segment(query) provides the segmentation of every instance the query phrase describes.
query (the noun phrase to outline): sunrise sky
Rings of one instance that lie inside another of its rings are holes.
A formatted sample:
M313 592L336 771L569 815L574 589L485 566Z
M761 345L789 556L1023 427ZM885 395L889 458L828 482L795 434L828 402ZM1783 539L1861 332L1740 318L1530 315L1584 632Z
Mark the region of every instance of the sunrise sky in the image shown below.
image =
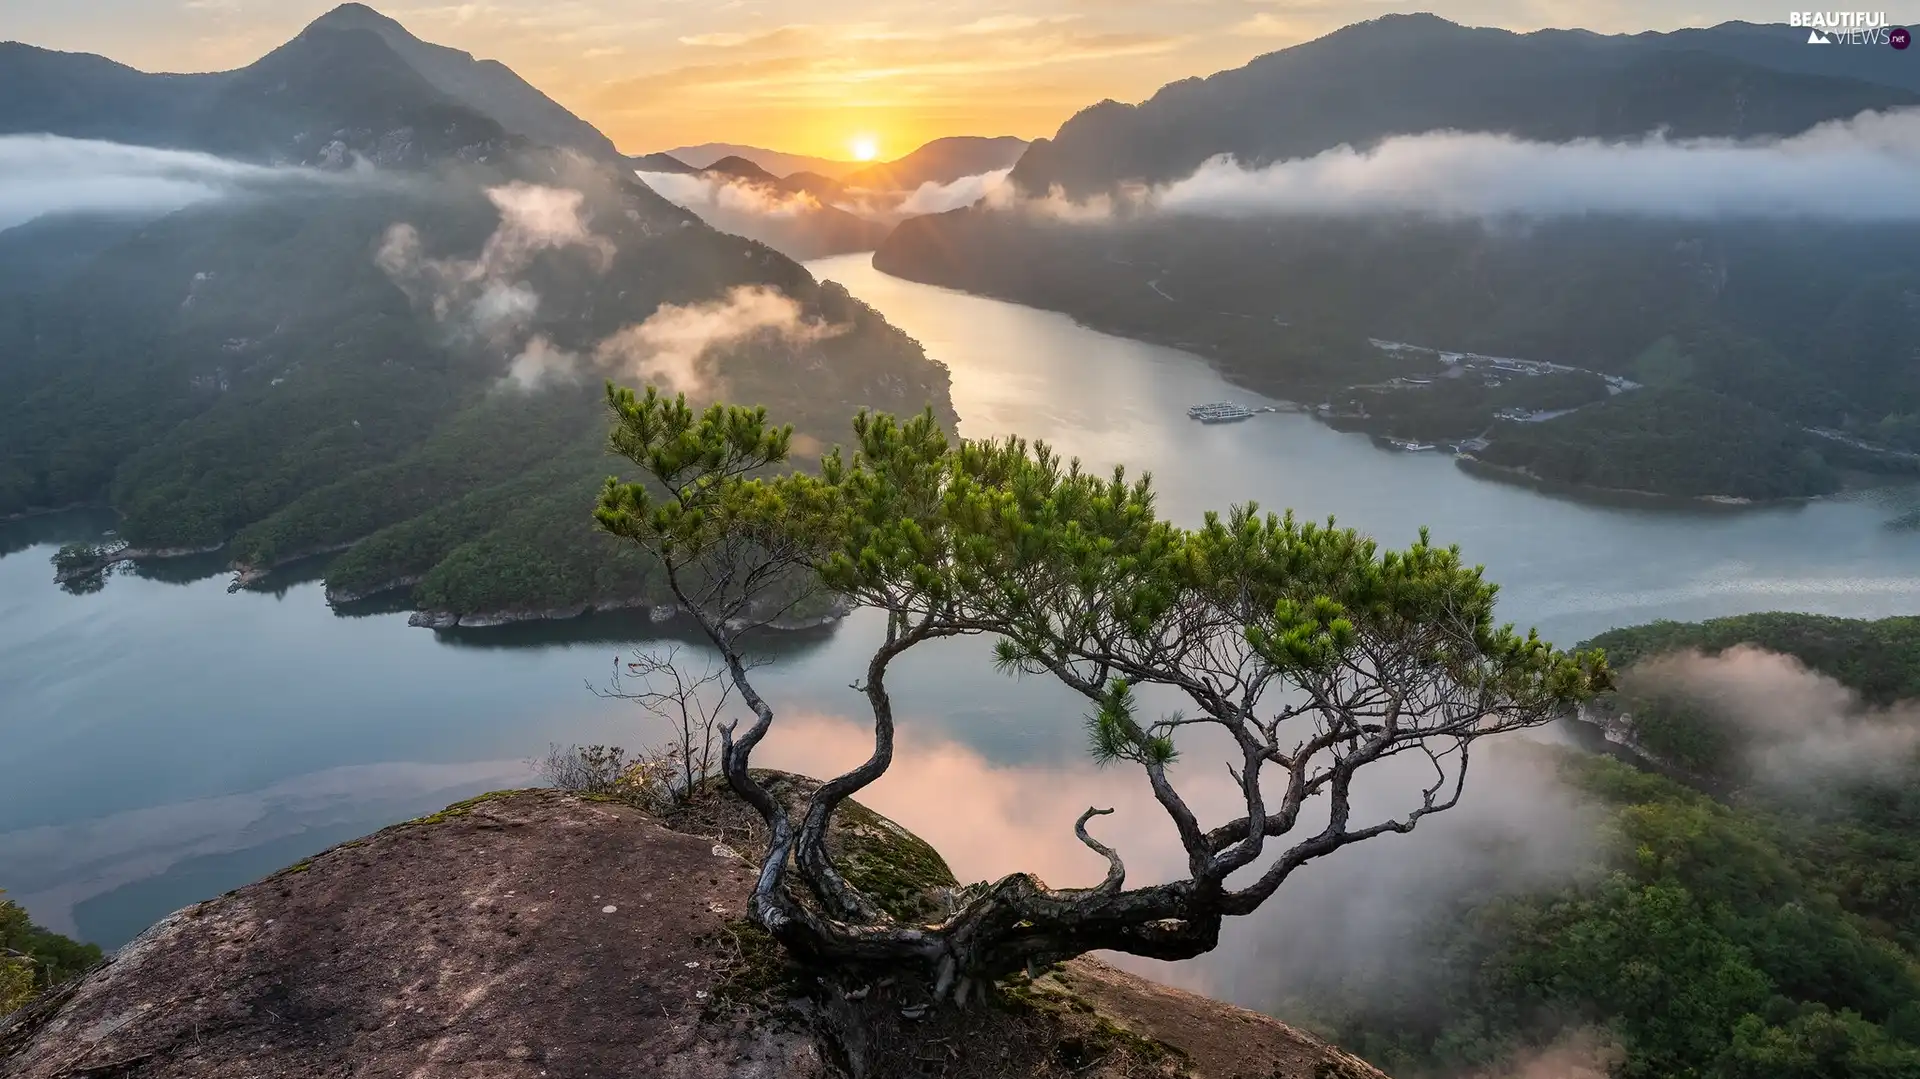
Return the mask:
M881 159L897 157L930 138L956 134L1048 136L1074 111L1105 97L1137 102L1168 81L1238 66L1251 58L1390 11L1428 10L1460 22L1521 30L1576 25L1609 32L1708 25L1734 18L1784 22L1787 6L1723 0L1439 0L1410 5L1348 0L681 0L397 0L373 4L421 37L502 61L635 153L706 141L736 142L850 160L861 140ZM93 52L148 70L197 71L240 67L295 34L336 0L0 0L0 37L63 50Z

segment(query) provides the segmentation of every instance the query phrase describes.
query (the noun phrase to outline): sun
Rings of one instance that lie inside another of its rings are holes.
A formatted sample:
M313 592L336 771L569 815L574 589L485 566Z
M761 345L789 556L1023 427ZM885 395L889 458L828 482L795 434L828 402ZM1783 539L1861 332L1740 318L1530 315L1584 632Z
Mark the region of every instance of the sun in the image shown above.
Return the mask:
M854 137L850 145L852 153L855 159L861 161L873 161L878 157L879 147L877 139L872 136L863 135Z

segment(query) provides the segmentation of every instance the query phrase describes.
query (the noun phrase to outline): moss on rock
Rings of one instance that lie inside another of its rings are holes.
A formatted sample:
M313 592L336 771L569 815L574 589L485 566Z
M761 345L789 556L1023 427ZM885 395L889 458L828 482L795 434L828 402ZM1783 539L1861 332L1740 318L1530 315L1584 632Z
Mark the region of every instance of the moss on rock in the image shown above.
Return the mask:
M722 972L721 980L713 987L705 1012L709 1019L733 1009L766 1010L786 999L802 996L806 991L802 969L771 935L749 918L742 917L730 922L711 943L727 957L714 965Z
M929 843L884 817L851 800L840 809L828 838L828 853L845 878L890 915L902 921L927 921L943 913L937 898L940 890L956 887L959 883L945 860Z
M487 792L452 804L439 811L404 822L402 826L413 825L427 825L441 823L463 816L480 804L527 793L527 789L506 789Z
M894 918L907 922L933 921L944 914L943 892L959 885L953 871L933 846L911 832L851 798L841 804L830 825L826 839L828 857L848 881ZM669 826L731 843L757 863L766 843L765 827L751 808L731 793L723 779L709 779L692 804L666 817ZM798 819L820 782L809 777L771 769L754 769L753 776Z

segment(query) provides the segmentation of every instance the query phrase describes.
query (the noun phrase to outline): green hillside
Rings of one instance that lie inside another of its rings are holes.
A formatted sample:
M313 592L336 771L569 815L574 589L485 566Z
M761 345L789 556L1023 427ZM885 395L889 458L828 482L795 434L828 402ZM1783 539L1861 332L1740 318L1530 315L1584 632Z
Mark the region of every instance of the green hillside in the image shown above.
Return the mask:
M1278 1014L1318 1026L1401 1079L1458 1075L1461 1070L1532 1059L1545 1048L1601 1044L1608 1052L1578 1054L1633 1079L1890 1079L1920 1075L1920 761L1909 755L1873 772L1814 773L1797 785L1744 784L1705 793L1606 756L1559 752L1561 781L1599 815L1598 860L1562 886L1513 894L1492 882L1467 888L1384 944L1403 949L1387 970L1334 985L1288 986ZM1901 618L1872 622L1773 612L1690 625L1667 622L1609 632L1595 639L1628 685L1637 661L1686 649L1714 653L1742 643L1782 652L1854 689L1871 705L1920 695L1920 619ZM1671 699L1631 701L1637 732L1666 749L1695 741L1708 712ZM1722 727L1723 763L1743 751L1739 727Z

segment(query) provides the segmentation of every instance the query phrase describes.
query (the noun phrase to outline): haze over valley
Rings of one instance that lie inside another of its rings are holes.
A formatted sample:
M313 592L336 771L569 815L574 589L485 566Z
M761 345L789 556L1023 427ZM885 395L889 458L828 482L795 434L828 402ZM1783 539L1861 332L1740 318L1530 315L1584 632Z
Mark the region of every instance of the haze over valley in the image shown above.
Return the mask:
M1431 15L1350 4L960 5L915 16L854 0L807 12L655 4L316 9L187 4L141 43L36 9L0 64L0 772L0 1074L230 1076L412 1068L424 1075L1165 1076L1291 1079L1920 1079L1920 104L1920 63L1887 42L1807 48L1805 28L1617 6L1551 29L1466 1Z

